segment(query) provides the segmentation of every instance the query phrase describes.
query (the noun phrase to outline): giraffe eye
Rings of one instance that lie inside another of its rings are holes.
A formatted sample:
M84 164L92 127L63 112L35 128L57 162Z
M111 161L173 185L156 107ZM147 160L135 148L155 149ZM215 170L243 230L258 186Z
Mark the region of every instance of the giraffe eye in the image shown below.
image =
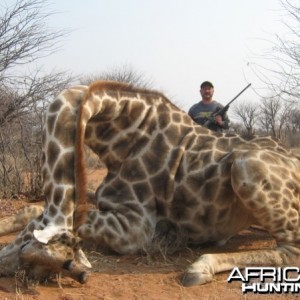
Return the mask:
M22 249L28 245L30 241L29 239L28 241L24 243L21 247L21 249Z
M67 270L71 270L73 268L72 264L73 266L73 260L66 260L63 264L62 268Z

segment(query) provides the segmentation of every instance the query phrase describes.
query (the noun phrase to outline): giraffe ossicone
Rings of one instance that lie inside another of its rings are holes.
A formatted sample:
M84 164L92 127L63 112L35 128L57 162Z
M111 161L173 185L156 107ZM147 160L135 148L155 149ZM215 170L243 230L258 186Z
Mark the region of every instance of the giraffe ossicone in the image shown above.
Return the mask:
M2 274L12 273L18 268L30 269L31 276L44 278L45 274L61 272L83 283L87 280L90 265L81 248L78 237L123 254L135 253L148 246L156 235L170 245L182 237L185 242L192 244L214 242L221 245L241 230L247 228L252 224L258 224L268 231L276 240L277 246L271 249L263 249L230 253L205 254L189 267L182 278L182 284L186 286L211 282L215 273L230 270L234 267L279 265L293 263L300 255L299 203L300 199L300 163L299 159L273 139L268 137L257 137L247 142L237 135L215 133L194 123L188 115L173 104L162 93L134 88L124 83L100 81L87 86L78 86L65 90L50 104L45 122L43 140L44 160L43 164L44 192L47 200L44 212L32 220L18 236L15 242L0 251L0 268ZM108 170L107 175L95 193L96 209L88 210L86 199L86 178L83 157L83 144L97 154ZM9 267L6 261L14 261L13 265Z

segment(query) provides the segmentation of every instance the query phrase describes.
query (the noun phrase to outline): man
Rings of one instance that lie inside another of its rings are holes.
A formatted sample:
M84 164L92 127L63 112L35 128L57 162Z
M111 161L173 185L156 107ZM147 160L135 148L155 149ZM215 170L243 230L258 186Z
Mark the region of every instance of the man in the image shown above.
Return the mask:
M204 81L200 87L200 92L202 99L201 101L193 105L190 109L188 113L193 120L197 123L203 125L210 119L211 114L219 110L223 105L212 99L214 92L214 87L212 83L208 81ZM208 128L214 131L221 132L225 129L228 129L230 121L226 113L222 116L218 115L209 123Z

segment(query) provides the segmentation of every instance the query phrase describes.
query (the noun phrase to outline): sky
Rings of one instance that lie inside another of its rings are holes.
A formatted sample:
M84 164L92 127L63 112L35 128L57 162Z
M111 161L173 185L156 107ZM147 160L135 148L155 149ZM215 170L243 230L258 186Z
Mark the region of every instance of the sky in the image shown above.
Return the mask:
M215 99L225 105L248 84L252 83L251 88L240 97L242 101L259 101L258 91L262 88L262 84L252 72L250 67L253 56L262 55L266 49L269 49L274 35L281 32L283 26L281 21L282 9L277 0L135 0L49 0L49 9L56 12L49 20L49 26L58 29L70 29L70 34L63 41L59 51L41 61L45 69L67 70L75 74L98 74L110 68L127 65L153 81L155 88L162 91L174 102L187 111L191 105L200 100L199 85L206 80L213 82L215 89Z

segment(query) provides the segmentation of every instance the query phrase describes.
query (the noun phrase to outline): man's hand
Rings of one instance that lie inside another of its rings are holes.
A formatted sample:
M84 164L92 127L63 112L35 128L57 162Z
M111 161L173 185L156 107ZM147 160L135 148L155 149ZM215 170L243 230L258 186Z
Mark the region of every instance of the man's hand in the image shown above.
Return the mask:
M224 125L223 124L223 121L221 116L220 115L216 115L218 116L215 116L215 123L219 125L220 126Z

